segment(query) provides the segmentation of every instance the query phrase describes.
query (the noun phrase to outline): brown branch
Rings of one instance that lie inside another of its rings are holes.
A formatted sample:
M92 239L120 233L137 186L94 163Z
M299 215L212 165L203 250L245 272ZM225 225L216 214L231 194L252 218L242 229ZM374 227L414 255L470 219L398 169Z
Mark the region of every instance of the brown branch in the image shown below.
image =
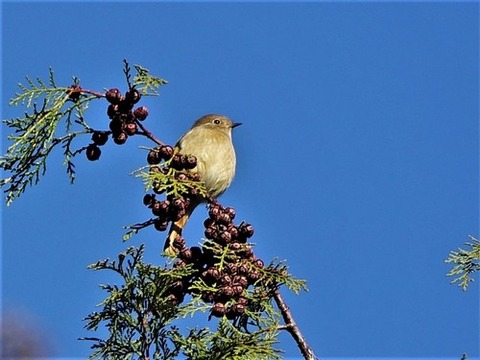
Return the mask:
M142 121L136 120L136 122L138 126L142 131L143 132L136 132L139 134L145 136L153 141L157 144L161 146L165 144L164 143L156 137L140 122Z
M314 360L318 359L315 355L313 351L308 344L294 320L292 315L290 309L285 302L278 289L274 292L274 299L281 313L286 325L279 328L283 330L287 330L291 334L300 350L305 360Z
M69 88L68 86L67 95L70 101L76 102L79 100L81 95L89 94L95 96L96 98L100 98L105 97L105 94L100 93L92 90L82 88L80 85L71 85Z
M106 96L105 95L104 93L100 93L96 91L85 89L83 89L82 87L81 92L84 93L96 96L97 98L101 98Z
M133 225L126 226L126 229L136 230L140 230L149 226L153 225L155 221L156 220L152 218L142 223L133 224Z

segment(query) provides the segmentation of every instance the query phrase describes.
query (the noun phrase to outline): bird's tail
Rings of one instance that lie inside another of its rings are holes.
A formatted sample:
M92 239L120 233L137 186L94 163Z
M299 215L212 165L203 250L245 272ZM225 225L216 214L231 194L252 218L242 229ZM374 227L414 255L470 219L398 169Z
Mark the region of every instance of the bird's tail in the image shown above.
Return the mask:
M171 224L167 238L164 247L164 251L166 255L174 257L178 255L179 251L174 245L174 240L181 236L183 228L184 228L189 218L195 209L199 202L192 201L185 210L185 214L180 219L176 221Z

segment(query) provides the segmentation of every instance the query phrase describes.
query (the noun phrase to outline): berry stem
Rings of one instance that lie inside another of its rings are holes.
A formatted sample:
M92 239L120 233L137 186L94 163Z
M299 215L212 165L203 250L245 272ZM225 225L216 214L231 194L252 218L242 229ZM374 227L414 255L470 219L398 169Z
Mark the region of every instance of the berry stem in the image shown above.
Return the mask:
M155 219L150 219L142 223L139 223L127 226L126 228L128 229L135 230L140 230L149 226L153 225L155 221Z
M96 96L98 98L106 97L105 96L105 94L97 92L92 90L84 89L82 87L81 92L84 93L85 93Z
M136 133L145 136L150 139L157 144L161 146L165 144L160 140L143 125L139 120L135 120L135 121L137 125L142 131L143 132L138 132Z
M68 94L71 98L72 97L76 94L81 95L85 94L89 94L99 98L105 97L105 94L94 91L93 90L85 89L79 86L72 86L68 89L70 90Z
M285 326L281 327L281 329L287 330L292 336L296 342L302 354L306 360L314 360L318 359L315 355L313 351L310 347L307 342L297 325L291 313L290 309L283 298L278 289L274 293L274 299L281 313L285 323Z

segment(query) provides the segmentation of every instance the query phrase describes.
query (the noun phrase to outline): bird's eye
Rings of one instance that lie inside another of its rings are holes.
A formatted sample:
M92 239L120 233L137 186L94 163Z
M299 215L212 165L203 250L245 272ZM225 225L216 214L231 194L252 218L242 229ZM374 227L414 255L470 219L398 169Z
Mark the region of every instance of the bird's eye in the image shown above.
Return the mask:
M214 119L213 122L214 124L218 124L217 125L221 123L221 120L217 118L218 119Z

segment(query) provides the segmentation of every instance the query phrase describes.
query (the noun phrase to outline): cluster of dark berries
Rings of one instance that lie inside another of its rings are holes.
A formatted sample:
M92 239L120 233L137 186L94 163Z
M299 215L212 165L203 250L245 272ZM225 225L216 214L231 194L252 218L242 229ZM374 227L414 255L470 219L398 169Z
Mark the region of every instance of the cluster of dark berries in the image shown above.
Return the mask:
M210 203L209 208L209 217L205 222L205 234L209 241L201 248L196 246L188 248L183 238L179 236L174 241L173 245L178 251L178 261L175 266L191 264L198 270L198 277L203 283L216 290L203 291L199 294L204 302L213 304L210 315L217 317L225 316L229 319L233 319L244 314L246 308L249 304L246 292L247 288L261 278L261 274L258 270L264 266L263 261L255 257L251 248L246 242L248 238L252 236L254 231L251 225L243 223L238 226L233 225L235 214L234 208L225 208L217 203ZM188 290L188 282L183 284L183 289L187 289L182 293L173 293L169 296L176 301L182 300L186 292L198 294L198 290ZM214 255L225 252L227 253L220 269L218 260Z
M205 237L222 246L226 246L227 245L234 250L238 250L242 248L246 251L245 255L247 258L251 256L251 248L243 246L247 241L247 239L253 236L254 230L252 225L242 222L239 226L235 226L233 223L235 216L235 210L230 207L223 208L218 202L214 202L209 205L209 218L204 222L205 230Z
M144 205L145 205L151 209L152 213L156 217L154 220L154 226L156 230L161 231L165 231L168 227L170 221L174 222L177 221L185 215L187 206L189 205L190 201L188 198L184 198L169 196L164 200L158 200L155 194L145 194L143 201Z
M170 163L170 167L180 171L183 170L189 170L194 169L197 165L197 159L195 156L191 155L185 155L177 153L173 157Z
M169 164L170 167L178 171L194 169L197 165L197 158L192 155L186 155L178 153L174 154L174 151L172 147L168 145L163 145L158 147L157 147L150 150L147 156L147 160L148 164L153 165L157 165L164 161L171 160Z
M147 194L143 198L144 205L150 208L152 212L156 217L154 221L154 227L159 231L165 231L168 227L170 221L175 222L184 216L191 201L197 194L195 187L188 187L188 191L180 197L175 197L169 194L165 200L157 200L156 194L161 194L167 190L168 186L160 186L159 182L153 181L152 187L155 194ZM170 166L178 170L174 175L176 180L185 182L200 181L199 174L191 172L183 172L180 170L190 170L197 166L197 159L193 156L187 156L180 154L174 154L174 149L168 145L162 145L150 150L147 156L147 161L150 166L150 172L159 172L165 174L169 171ZM169 168L163 164L158 166L163 161L169 161Z
M100 146L102 146L107 142L109 133L108 131L94 131L92 135L92 140L93 142L89 145L87 146L86 151L86 155L88 159L88 160L93 161L98 160L100 157L101 153Z
M182 182L199 182L200 180L198 173L187 171L195 168L197 165L197 158L192 155L174 154L174 149L168 145L164 145L157 147L150 150L147 156L147 161L150 165L150 172L162 172L166 174L170 168L177 170L174 175L175 180ZM188 199L197 195L197 192L195 188L190 186L187 192L183 196ZM153 189L155 193L160 194L166 190L165 187L160 187L154 180L153 185ZM168 166L157 166L163 161L170 161Z
M135 105L141 99L141 94L136 88L130 88L123 97L119 89L114 88L107 91L105 97L110 104L107 110L107 115L111 120L109 125L113 139L116 144L124 144L129 136L134 135L137 131L137 124L136 120L144 121L148 115L148 109L144 106L133 109Z
M137 133L137 120L142 121L146 119L148 115L148 110L144 105L133 109L135 105L141 98L141 94L136 88L130 88L123 97L119 89L115 88L109 90L105 93L105 97L110 104L107 110L107 114L111 121L109 125L111 131L93 131L92 138L93 143L87 146L86 151L86 155L89 160L94 161L99 159L101 154L100 146L104 145L107 142L109 134L112 134L113 139L116 144L124 144L128 137ZM79 90L73 87L70 94L73 101L77 101L73 97Z
M150 150L147 156L147 160L148 164L153 165L157 165L161 163L163 161L167 161L171 159L174 153L174 149L171 146L167 145L164 145L157 147Z

